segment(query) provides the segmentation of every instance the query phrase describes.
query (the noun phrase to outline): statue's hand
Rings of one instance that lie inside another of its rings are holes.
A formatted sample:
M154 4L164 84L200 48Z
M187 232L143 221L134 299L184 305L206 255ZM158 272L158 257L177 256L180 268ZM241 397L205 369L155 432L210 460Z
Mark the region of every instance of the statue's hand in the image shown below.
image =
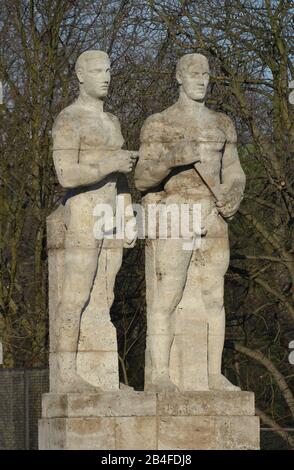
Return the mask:
M192 164L202 161L201 160L199 149L199 145L195 142L183 142L178 144L172 149L171 154L171 160L174 167Z
M239 207L240 203L239 199L235 198L233 194L225 187L223 187L218 197L218 201L216 203L217 208L220 213L223 217L227 219L231 219L237 211Z
M243 195L237 187L236 188L232 187L228 188L226 184L222 184L220 188L220 192L218 196L218 200L216 204L218 210L223 217L227 219L231 219L235 214L238 210L241 201L243 197Z
M238 205L236 208L234 205L233 207L231 203L227 203L223 205L218 205L221 203L216 203L216 204L221 215L226 219L232 219L232 218L237 211L238 209Z
M112 155L112 157L114 161L114 171L118 171L122 173L130 173L132 170L135 164L139 154L138 151L133 151L119 150Z

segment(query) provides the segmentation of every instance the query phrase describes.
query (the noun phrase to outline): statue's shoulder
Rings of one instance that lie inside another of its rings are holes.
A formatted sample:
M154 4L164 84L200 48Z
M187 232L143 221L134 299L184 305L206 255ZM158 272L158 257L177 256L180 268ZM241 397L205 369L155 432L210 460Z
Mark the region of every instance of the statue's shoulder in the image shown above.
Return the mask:
M75 102L63 109L57 116L54 121L53 130L53 132L62 127L65 126L75 127L80 119L83 113L83 111L80 105L76 102Z
M119 121L118 117L111 113L107 111L107 112L104 113L112 120L115 121Z
M231 117L230 117L224 113L211 110L209 110L212 116L213 116L213 120L217 122L216 123L217 127L223 131L226 136L227 140L227 141L234 142L234 144L237 140L237 137L235 125Z
M164 120L164 111L162 112L153 114L148 117L147 118L144 123L145 128L146 127L155 125L162 124Z
M167 125L173 123L174 123L175 119L177 121L179 117L179 115L181 111L180 110L178 101L174 103L174 104L162 111L162 117Z
M171 107L159 113L156 113L148 117L145 121L142 128L141 133L141 142L164 142L166 139L166 130L169 125L170 117L170 111Z
M110 120L111 121L116 125L120 126L120 122L118 117L113 114L109 112L105 112L105 113Z

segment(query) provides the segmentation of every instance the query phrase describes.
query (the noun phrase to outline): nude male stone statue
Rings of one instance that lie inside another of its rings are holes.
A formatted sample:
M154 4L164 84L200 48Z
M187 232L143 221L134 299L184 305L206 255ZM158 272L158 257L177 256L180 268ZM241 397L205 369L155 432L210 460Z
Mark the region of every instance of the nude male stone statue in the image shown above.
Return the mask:
M102 389L116 389L117 356L108 354L108 350L117 346L107 346L107 333L112 327L109 316L109 312L113 299L113 292L116 275L121 265L123 245L114 250L104 248L104 240L95 239L93 232L95 220L93 213L94 208L98 203L109 204L115 213L117 191L118 185L122 187L122 192L130 203L130 198L125 175L131 171L137 157L137 152L122 150L124 140L122 136L118 119L103 110L104 99L107 95L110 81L110 60L105 52L94 50L82 53L76 62L75 71L79 81L80 93L78 99L59 114L55 122L52 134L54 143L53 154L55 169L61 186L68 189L64 205L64 222L65 226L63 276L60 297L54 316L54 330L50 342L54 389L59 392L78 392L97 388L104 371L107 376L102 385ZM83 365L77 370L78 345L79 341L83 352L88 354L81 360ZM93 350L103 343L99 356L93 356ZM81 326L84 319L87 324L81 333ZM115 332L112 340L116 342ZM83 369L88 367L86 374ZM107 384L108 376L111 383Z
M162 112L149 117L142 128L139 158L135 173L135 180L137 188L145 193L145 200L153 193L157 203L201 203L203 229L201 243L196 262L197 282L195 289L200 289L208 320L208 381L209 389L222 390L239 390L221 374L221 364L225 330L225 314L223 302L224 277L229 263L229 249L227 221L237 212L245 187L245 176L239 161L236 144L237 138L233 123L228 116L208 109L205 105L205 98L209 81L209 65L205 56L198 54L187 54L178 61L176 75L180 91L178 100L174 105ZM177 389L170 377L170 352L174 337L175 313L183 294L192 257L193 250L183 250L183 239L163 239L148 240L146 251L147 317L147 347L150 352L152 367L152 378L148 388L156 391ZM198 308L195 304L195 317Z

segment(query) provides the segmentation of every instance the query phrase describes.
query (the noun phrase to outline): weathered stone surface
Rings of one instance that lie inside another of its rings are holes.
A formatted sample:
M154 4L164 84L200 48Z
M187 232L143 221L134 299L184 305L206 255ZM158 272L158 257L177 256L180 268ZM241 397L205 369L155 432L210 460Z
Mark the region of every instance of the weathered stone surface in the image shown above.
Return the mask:
M79 351L77 357L77 371L80 376L81 377L90 384L102 390L119 390L119 378L117 373L118 367L118 362L117 351L105 351Z
M79 341L79 352L98 351L112 351L117 353L117 344L116 329L113 324L109 320L109 316L107 319L108 309L103 311L102 310L99 303L97 303L96 315L92 314L87 319L87 314L83 319L83 323L81 326L81 331Z
M250 450L259 449L259 418L254 416L189 416L141 417L107 417L85 418L60 418L40 419L39 424L39 450L63 450L67 449L78 450L135 450L139 449L178 450Z
M48 393L42 395L42 418L65 417L69 416L68 413L68 394Z
M212 447L214 443L215 431L215 422L213 418L209 417L183 417L159 417L158 434L158 449L165 450L208 449Z
M259 421L257 417L253 416L231 416L227 417L201 416L176 416L172 417L159 417L158 444L158 449L163 450L240 450L259 449Z
M199 392L166 393L159 393L157 400L157 410L159 416L190 416L199 415L207 416L228 415L230 416L255 415L254 394L250 392L220 391L197 391Z
M39 450L98 450L115 449L115 420L111 418L101 418L59 418L43 419L39 420Z
M128 417L116 418L116 450L122 450L128 449L137 450L151 450L157 448L157 419L154 417Z
M120 392L106 392L91 394L92 393L76 394L54 394L50 393L43 395L42 404L42 417L86 417L115 416L127 417L136 416L156 416L156 394L145 392L128 392L122 391Z
M156 417L123 417L117 418L113 417L105 418L61 418L41 419L39 422L39 450L54 450L58 449L63 450L97 450L156 449Z
M68 440L67 449L77 449L77 448L85 450L108 449L115 449L115 426L116 424L114 419L100 417L102 418L75 418L67 419L67 426Z
M107 95L110 63L107 54L99 51L87 51L77 60L76 70L80 85L80 96L73 104L60 113L53 127L54 163L60 184L69 190L62 206L48 218L50 317L50 385L52 393L44 396L42 418L39 425L40 449L253 449L259 446L259 420L254 415L253 394L241 392L221 374L221 359L224 341L225 315L223 304L224 276L229 263L229 249L227 221L237 212L244 191L245 179L237 153L235 127L227 116L207 109L204 103L209 77L208 59L198 54L189 54L180 60L176 70L181 96L176 104L163 112L149 117L142 129L140 155L135 177L138 188L149 193L144 200L151 200L155 187L162 185L155 198L157 204L201 204L202 226L187 237L149 239L146 244L147 332L145 385L150 392L119 391L116 333L109 314L112 303L115 279L122 262L122 248L132 246L135 237L116 244L106 243L106 227L99 241L93 234L97 204L105 204L113 210L117 209L117 196L121 179L126 189L122 192L126 201L131 202L124 174L131 172L137 153L122 150L123 141L118 120L103 110L103 98ZM201 234L201 245L190 244Z
M64 244L65 234L64 213L63 206L61 206L51 214L47 219L47 239L48 259L48 263L49 311L49 331L50 351L56 351L56 339L57 337L55 316L61 297L64 269Z
M49 393L43 396L42 409L42 418L39 425L40 448L53 449L116 449L120 450L135 449L204 449L259 449L259 418L254 415L254 395L249 392L228 392L206 391L202 392L162 393L126 391L125 392L81 393L55 394Z
M66 443L66 421L62 418L57 418L53 420L51 419L40 419L38 423L38 432L39 450L61 450L65 449Z
M49 271L50 388L56 392L72 392L96 389L111 390L119 389L116 329L112 325L109 313L113 300L113 292L116 275L121 265L123 247L133 247L134 239L125 238L124 230L118 243L105 243L105 227L98 238L94 233L94 228L101 213L93 213L102 204L115 213L118 193L127 206L132 202L125 174L131 171L138 153L122 150L124 141L118 119L103 109L104 99L107 95L110 79L110 60L107 54L101 51L87 51L78 58L75 70L79 81L80 91L78 99L59 114L55 120L52 132L53 142L53 159L59 183L66 189L67 193L61 205L47 220ZM133 219L133 214L129 213L129 219ZM108 219L113 221L113 213Z
M64 392L64 393L73 391L76 385L76 381L71 371L76 369L76 352L51 352L49 355L49 369L50 389L57 393ZM78 390L81 391L81 383ZM84 389L86 392L87 388Z
M203 322L198 322L194 320L188 321L181 321L180 311L176 320L175 335L171 350L170 367L170 377L174 384L182 391L208 390L207 355L208 346L207 342L208 336L208 324Z
M260 447L260 433L259 418L256 416L229 416L225 417L215 417L216 425L216 449L225 450L243 450L254 449L258 450Z
M221 374L221 360L224 342L225 316L223 297L224 277L229 264L228 222L237 211L243 195L245 184L245 175L241 167L237 150L237 138L234 124L227 115L208 109L205 105L205 98L209 81L209 63L202 54L187 54L178 61L176 75L179 86L179 99L174 105L161 112L148 117L142 128L139 159L135 172L135 183L138 189L144 192L143 200L146 208L151 201L162 208L173 204L179 214L182 204L188 204L190 208L196 205L201 206L201 225L186 233L171 237L173 224L169 224L167 237L160 237L160 226L156 225L155 236L146 241L146 276L147 322L146 366L145 384L146 390L195 390L199 389L222 390L239 390ZM179 317L183 318L180 327L176 324ZM195 246L186 240L198 240ZM190 229L192 224L190 220L186 227ZM207 336L200 325L207 329ZM186 329L184 334L182 326Z

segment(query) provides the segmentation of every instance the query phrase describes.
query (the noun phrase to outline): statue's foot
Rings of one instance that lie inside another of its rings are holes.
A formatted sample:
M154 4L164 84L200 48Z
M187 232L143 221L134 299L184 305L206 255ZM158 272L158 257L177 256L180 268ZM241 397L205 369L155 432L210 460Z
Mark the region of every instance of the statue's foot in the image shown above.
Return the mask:
M179 390L177 386L172 382L168 376L159 376L152 380L153 381L149 388L150 391L157 392L178 392Z
M219 390L219 391L223 390L232 391L240 391L239 387L232 384L224 375L220 374L214 374L209 376L209 389L212 390Z
M102 391L99 387L94 386L87 382L82 379L74 377L70 377L66 382L60 381L57 387L58 387L58 393L98 393Z
M93 385L86 381L76 373L73 373L68 379L66 384L64 384L63 389L64 387L67 392L74 393L98 393L102 390L98 387Z
M52 362L53 360L52 374L51 381L52 389L58 393L81 393L85 392L92 393L97 393L101 392L101 388L91 384L80 375L78 373L76 369L76 353L72 352L60 352L52 356Z
M126 383L120 382L119 387L120 390L126 392L130 392L134 391L134 388L130 386L125 384Z

